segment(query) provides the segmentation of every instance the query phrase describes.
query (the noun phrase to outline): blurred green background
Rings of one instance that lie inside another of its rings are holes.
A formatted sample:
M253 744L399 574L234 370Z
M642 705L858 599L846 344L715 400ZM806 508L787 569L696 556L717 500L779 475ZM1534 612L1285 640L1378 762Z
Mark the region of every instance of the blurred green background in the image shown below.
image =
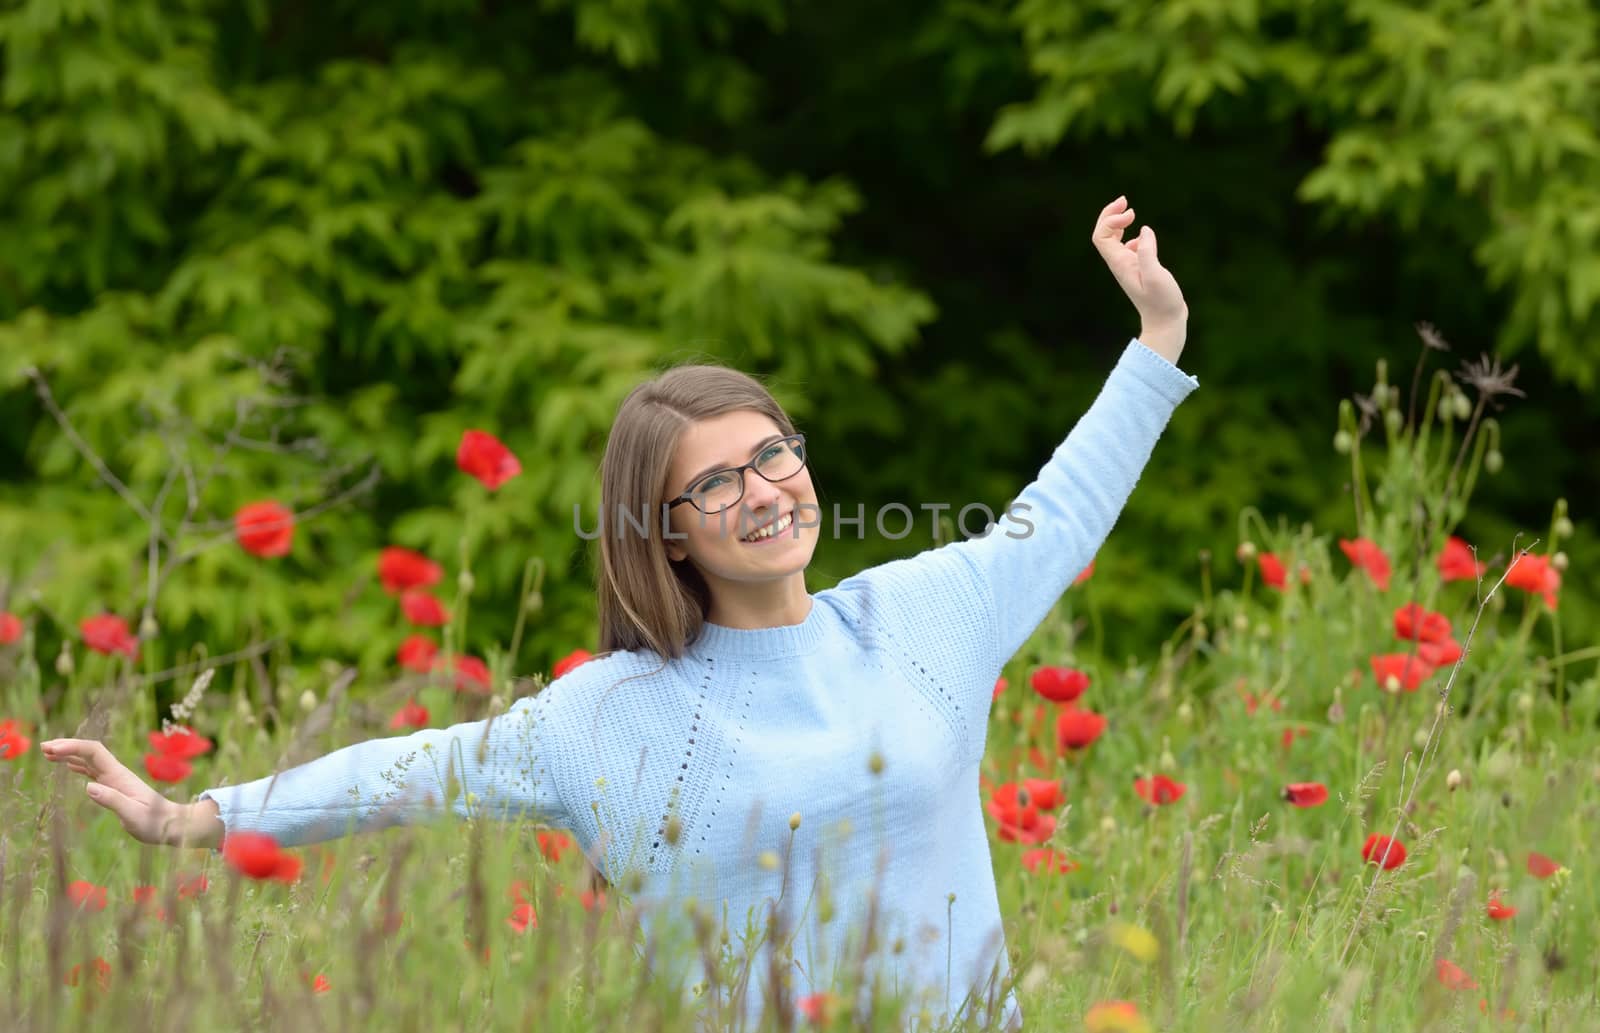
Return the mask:
M1414 323L1429 320L1454 348L1429 368L1492 352L1521 367L1503 422L1504 470L1481 482L1461 534L1503 558L1516 531L1547 534L1553 500L1568 497L1577 527L1562 607L1582 625L1600 566L1593 501L1600 496L1600 15L1590 2L1319 3L1260 0L788 3L777 0L417 0L250 3L185 0L0 1L0 604L31 620L44 657L101 608L137 618L148 590L150 527L78 454L27 373L34 366L75 428L166 529L160 559L224 536L239 504L272 497L304 513L290 556L265 562L232 547L202 549L161 583L151 664L200 642L219 654L264 634L283 638L279 663L388 662L408 629L375 577L380 547L407 544L446 565L446 597L467 554L475 580L465 647L476 652L510 642L526 561L538 556L549 573L511 669L529 673L594 640L593 555L573 529L573 506L598 511L598 463L615 406L635 384L668 362L712 358L765 377L808 435L824 506L985 502L997 511L1029 481L1095 395L1138 320L1088 241L1097 211L1121 193L1152 226L1192 308L1184 367L1203 387L1181 407L1098 562L1092 583L1111 654L1148 653L1197 598L1201 549L1212 549L1216 577L1233 578L1240 509L1353 537L1347 460L1331 450L1339 398L1370 389L1379 358L1405 391L1420 349ZM910 538L824 541L811 568L812 589L932 543L921 514ZM499 434L525 469L493 496L454 469L455 446L469 426Z

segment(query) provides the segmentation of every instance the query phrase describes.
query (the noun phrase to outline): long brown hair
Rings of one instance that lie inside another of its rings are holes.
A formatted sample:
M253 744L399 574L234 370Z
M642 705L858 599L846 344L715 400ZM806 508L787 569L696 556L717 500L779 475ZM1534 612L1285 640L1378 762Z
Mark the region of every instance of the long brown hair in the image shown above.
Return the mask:
M796 432L790 419L762 382L740 371L715 364L689 364L673 367L634 388L620 405L607 442L601 466L600 560L597 575L599 646L602 654L614 650L652 650L665 661L680 658L700 633L711 604L709 587L688 558L674 562L666 555L662 513L673 457L684 430L693 423L734 411L751 410L770 417L784 435Z

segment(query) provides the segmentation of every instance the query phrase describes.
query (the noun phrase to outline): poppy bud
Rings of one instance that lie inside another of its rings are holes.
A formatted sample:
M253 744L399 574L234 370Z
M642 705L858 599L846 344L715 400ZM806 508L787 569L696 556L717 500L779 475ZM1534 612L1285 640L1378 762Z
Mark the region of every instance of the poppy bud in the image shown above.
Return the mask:
M792 831L797 831L801 823L801 814L798 812L794 812L789 819L789 826Z
M1414 744L1420 749L1424 748L1428 742L1430 737L1429 729L1425 728L1421 728L1414 734Z
M776 870L779 864L779 859L777 854L773 851L762 851L758 858L758 864L762 869L770 871Z
M68 641L62 640L61 647L55 662L55 669L58 675L65 677L70 676L74 669L74 664Z
M1257 554L1257 547L1253 541L1245 540L1239 544L1236 550L1236 557L1240 563L1244 563L1254 559Z
M1530 713L1534 708L1535 702L1531 693L1524 691L1519 693L1516 699L1516 704L1519 711L1523 713Z
M1503 454L1497 449L1491 449L1486 454L1484 460L1484 467L1486 471L1491 474L1499 473L1503 465Z
M881 753L875 750L870 754L868 764L869 770L873 775L881 774L884 768L884 759Z
M1401 690L1402 684L1399 678L1395 674L1391 674L1386 677L1384 684L1385 691L1392 693L1396 693Z
M1334 435L1333 446L1336 452L1340 454L1348 454L1351 450L1353 446L1353 437L1348 431L1340 430Z
M466 596L471 594L475 585L475 580L470 570L462 569L458 576L458 588L462 595Z
M956 894L953 892L949 892L947 898L947 902L952 905L956 899Z
M1563 551L1557 551L1551 558L1549 566L1559 572L1565 572L1569 566L1569 556Z
M318 700L316 694L308 688L302 692L299 698L299 706L303 711L308 713L314 710L318 704Z
M1386 429L1392 434L1398 433L1402 427L1404 418L1400 411L1396 408L1386 409L1384 416Z
M1235 631L1242 634L1248 631L1249 627L1249 619L1247 615L1241 613L1235 615L1232 621L1232 624Z
M1456 392L1452 400L1454 414L1456 418L1464 420L1470 416L1472 409L1472 404L1470 400L1464 392Z
M681 836L682 825L678 816L672 815L667 821L663 831L663 838L671 845L676 845Z
M1463 778L1461 772L1457 769L1452 769L1448 774L1446 780L1446 787L1451 792L1456 791L1461 785Z
M159 626L152 612L146 612L142 617L139 630L139 634L141 638L150 639L154 638L159 632Z
M543 597L541 591L535 590L528 593L524 600L524 609L529 615L536 614L542 610L543 604Z
M1193 718L1193 708L1189 702L1185 701L1178 706L1177 711L1177 716L1181 723L1187 724L1191 722Z
M1100 826L1102 833L1107 834L1113 833L1116 829L1116 820L1110 815L1106 815L1101 819Z
M893 954L898 955L903 953L905 945L903 937L896 937L892 945L891 950Z

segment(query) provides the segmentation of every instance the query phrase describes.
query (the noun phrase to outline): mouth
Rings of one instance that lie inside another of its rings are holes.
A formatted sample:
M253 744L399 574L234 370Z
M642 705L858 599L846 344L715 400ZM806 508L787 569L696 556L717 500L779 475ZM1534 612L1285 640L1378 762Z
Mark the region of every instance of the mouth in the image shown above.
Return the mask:
M756 544L776 538L780 534L791 527L793 522L793 515L791 511L764 525L752 533L741 538L740 541L749 544Z

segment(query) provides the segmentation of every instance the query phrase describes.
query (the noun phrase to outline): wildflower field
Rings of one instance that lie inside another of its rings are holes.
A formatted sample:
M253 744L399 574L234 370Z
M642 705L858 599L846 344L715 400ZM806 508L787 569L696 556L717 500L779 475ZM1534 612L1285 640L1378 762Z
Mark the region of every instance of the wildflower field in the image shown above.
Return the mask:
M1492 410L1516 391L1511 375L1486 360L1397 386L1381 365L1374 389L1340 405L1334 449L1349 463L1349 519L1343 527L1275 527L1253 510L1198 563L1192 614L1142 657L1119 661L1091 649L1101 584L1090 564L995 686L982 783L1015 983L1027 1028L1041 1030L1586 1030L1600 1013L1600 904L1592 888L1600 788L1600 646L1563 623L1567 503L1552 498L1550 523L1513 542L1468 542L1458 533L1477 482L1502 464ZM628 886L598 882L570 835L532 825L454 818L292 850L240 833L216 851L138 845L85 792L85 778L43 758L38 742L59 737L99 738L139 776L179 803L206 786L258 777L356 740L487 717L589 658L581 642L549 673L509 669L516 642L478 657L458 651L474 582L470 567L392 545L371 558L401 646L380 665L323 664L311 688L272 679L281 655L244 642L190 644L167 666L153 662L154 610L66 614L12 595L0 619L0 964L5 1029L695 1029L697 989L649 979ZM773 1001L770 1028L889 1028L921 1018L880 987L841 985L809 997ZM288 553L302 515L265 498L242 507L214 545L268 565ZM488 430L463 435L456 467L489 493L523 472L520 460ZM765 946L739 957L712 925L697 925L697 941L647 946L706 952L725 986L772 956ZM40 655L43 627L70 627L54 655ZM523 596L536 595L542 576L530 565Z

